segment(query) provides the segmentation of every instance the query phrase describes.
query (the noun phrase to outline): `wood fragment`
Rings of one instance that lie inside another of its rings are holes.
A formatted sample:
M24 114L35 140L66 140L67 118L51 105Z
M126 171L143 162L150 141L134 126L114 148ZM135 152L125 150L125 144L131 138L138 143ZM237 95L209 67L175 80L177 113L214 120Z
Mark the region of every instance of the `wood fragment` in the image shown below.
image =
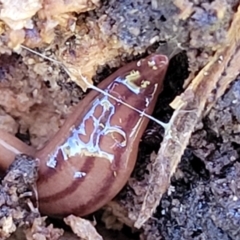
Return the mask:
M103 239L97 232L95 228L91 222L87 220L73 215L69 215L68 217L64 218L64 222L71 227L73 231L80 239L87 240L101 240Z
M155 211L163 195L167 190L170 184L171 176L174 174L196 125L201 119L211 108L218 98L222 96L229 84L236 78L239 73L240 69L239 61L240 57L240 6L239 6L228 32L225 44L217 50L214 56L209 61L209 62L192 81L183 94L175 98L171 105L175 110L173 115L165 131L164 138L157 156L150 179L147 193L146 193L142 207L136 220L134 226L139 229L152 215ZM216 94L213 93L215 90Z

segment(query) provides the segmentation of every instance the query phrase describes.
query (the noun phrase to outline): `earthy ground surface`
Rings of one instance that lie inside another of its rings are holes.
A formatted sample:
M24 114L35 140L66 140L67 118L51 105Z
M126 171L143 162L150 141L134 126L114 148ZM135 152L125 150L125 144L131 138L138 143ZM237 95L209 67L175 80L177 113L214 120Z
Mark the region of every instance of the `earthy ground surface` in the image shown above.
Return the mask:
M101 81L118 67L133 59L137 59L152 52L166 53L171 59L165 82L164 90L159 97L153 116L167 123L173 111L169 106L170 102L183 91L184 80L192 73L199 71L209 60L219 44L223 43L238 2L233 0L205 1L201 0L189 1L166 1L133 1L129 0L115 1L101 1L101 6L87 13L75 14L77 30L73 33L61 25L53 29L55 36L49 45L41 41L35 50L55 59L63 60L68 63L77 62L76 67L85 66L80 69L89 78L93 77L95 83ZM96 214L98 224L97 229L104 239L164 239L168 240L213 239L240 240L240 186L238 182L240 175L239 155L240 151L240 79L236 78L223 97L219 99L207 116L199 122L176 172L172 178L171 185L161 201L155 215L139 230L134 230L121 224L101 211ZM32 146L39 148L55 134L73 108L85 95L79 86L71 80L62 67L25 50L20 51L19 54L11 52L8 42L9 38L6 32L1 35L0 78L0 128L6 130ZM147 175L151 174L149 167L151 154L159 148L163 135L163 129L155 123L150 122L140 144L137 164L129 184L117 197L117 203L123 204L130 212L134 210L138 193L131 188L133 182L144 182ZM70 230L63 223L50 219L55 226ZM112 228L118 230L107 230L103 222ZM32 42L20 42L31 47ZM16 235L12 239L23 239ZM34 23L39 20L35 16ZM35 30L40 30L38 25Z
M219 100L210 113L203 121L198 130L193 134L190 144L186 150L178 169L172 180L171 187L172 187L171 194L166 194L162 200L157 212L151 221L150 226L154 226L153 231L150 227L145 233L148 239L154 239L156 229L164 239L239 239L239 223L240 219L239 210L239 153L239 112L240 82L237 78L223 98Z

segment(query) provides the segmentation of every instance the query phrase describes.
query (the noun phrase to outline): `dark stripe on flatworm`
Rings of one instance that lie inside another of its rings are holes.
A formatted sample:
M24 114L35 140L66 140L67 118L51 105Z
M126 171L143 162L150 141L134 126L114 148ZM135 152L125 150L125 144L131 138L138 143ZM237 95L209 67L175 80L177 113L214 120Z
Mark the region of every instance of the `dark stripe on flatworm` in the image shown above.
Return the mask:
M85 179L84 175L83 177L79 178L75 178L70 185L63 190L51 195L44 197L39 200L44 203L45 203L58 200L59 199L63 198L74 192L77 188L79 188L81 184ZM87 157L85 160L83 165L79 171L82 172L86 173L88 175L91 171L91 170L94 166L95 157ZM74 168L76 168L75 166Z

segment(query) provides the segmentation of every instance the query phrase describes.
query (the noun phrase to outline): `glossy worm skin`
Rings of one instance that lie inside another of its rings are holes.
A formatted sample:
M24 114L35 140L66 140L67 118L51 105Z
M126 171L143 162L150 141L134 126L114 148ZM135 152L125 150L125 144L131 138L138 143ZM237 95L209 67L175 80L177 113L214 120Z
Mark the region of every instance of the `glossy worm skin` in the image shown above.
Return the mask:
M147 118L142 116L137 112L113 99L96 91L92 90L78 105L55 136L46 144L44 148L36 152L35 157L40 160L39 180L37 184L39 197L40 211L45 214L55 216L64 216L69 214L73 214L81 216L91 213L103 206L115 196L122 188L126 183L134 167L137 156L139 142L148 122ZM144 59L127 64L99 84L98 87L106 92L141 111L151 115L154 108L158 95L162 89L163 81L168 63L168 58L163 55L153 54Z

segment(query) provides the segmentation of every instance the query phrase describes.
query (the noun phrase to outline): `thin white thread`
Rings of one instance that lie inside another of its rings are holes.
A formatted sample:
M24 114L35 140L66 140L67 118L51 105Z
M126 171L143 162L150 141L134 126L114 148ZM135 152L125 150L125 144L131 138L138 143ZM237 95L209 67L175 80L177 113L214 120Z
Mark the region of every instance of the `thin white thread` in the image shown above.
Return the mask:
M167 123L162 122L148 114L130 105L115 97L99 88L89 83L85 77L80 73L79 74L82 79L87 85L90 88L104 95L109 97L118 102L124 105L137 112L142 116L146 117L151 120L155 122L161 126L166 130L169 124ZM21 45L21 47L39 56L48 60L56 63L63 67L66 72L69 76L71 79L71 71L69 71L65 65L59 61L56 60L48 57L27 47L23 45Z

